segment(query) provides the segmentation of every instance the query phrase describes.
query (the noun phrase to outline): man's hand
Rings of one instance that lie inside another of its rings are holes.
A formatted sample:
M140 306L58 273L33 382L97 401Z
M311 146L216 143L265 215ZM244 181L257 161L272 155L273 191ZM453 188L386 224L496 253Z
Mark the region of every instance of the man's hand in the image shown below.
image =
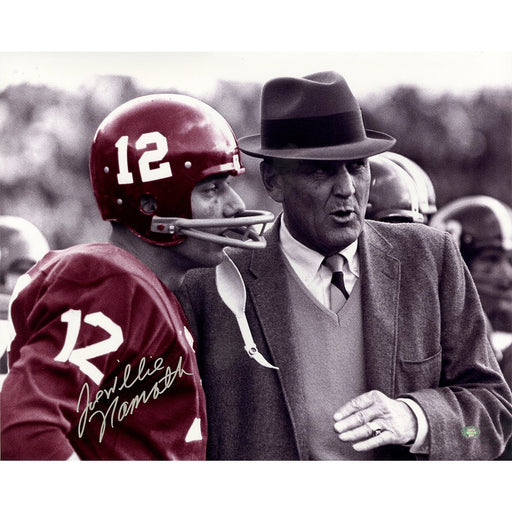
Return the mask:
M339 435L340 440L354 443L353 448L357 451L365 451L389 444L395 444L404 445L415 441L417 433L417 421L414 414L407 404L399 400L392 399L376 389L356 397L341 407L334 415L334 429Z

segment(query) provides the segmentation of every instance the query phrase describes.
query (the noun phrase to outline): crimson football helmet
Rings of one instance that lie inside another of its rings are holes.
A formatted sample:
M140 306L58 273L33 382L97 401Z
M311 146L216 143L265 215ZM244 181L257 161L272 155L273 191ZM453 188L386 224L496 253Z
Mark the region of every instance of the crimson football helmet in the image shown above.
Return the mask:
M179 244L188 236L216 242L228 246L262 248L266 243L261 234L266 224L273 220L273 213L261 211L245 211L234 218L204 219L192 219L191 196L193 188L203 179L216 174L240 175L244 172L237 141L229 124L219 113L201 101L181 94L153 94L134 99L123 104L107 116L97 129L90 151L90 176L96 199L103 219L120 222L142 239L153 244L167 246ZM225 228L221 234L215 234L202 230Z
M415 162L403 155L391 151L387 151L381 155L385 156L402 167L415 181L419 196L419 206L420 212L425 216L426 223L437 210L435 189L431 180L427 173Z
M411 222L424 223L425 220L419 209L419 195L414 181L404 169L389 159L381 155L377 155L369 158L371 174L371 180L368 205L365 218L388 222Z

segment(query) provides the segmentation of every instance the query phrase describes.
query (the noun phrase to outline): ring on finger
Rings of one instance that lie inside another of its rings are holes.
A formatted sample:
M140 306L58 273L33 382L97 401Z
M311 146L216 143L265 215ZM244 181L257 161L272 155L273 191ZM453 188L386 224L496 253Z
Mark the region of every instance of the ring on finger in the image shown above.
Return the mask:
M368 423L368 427L369 427L371 431L370 436L372 437L376 437L382 434L383 431L384 430L378 427L374 427L371 423Z

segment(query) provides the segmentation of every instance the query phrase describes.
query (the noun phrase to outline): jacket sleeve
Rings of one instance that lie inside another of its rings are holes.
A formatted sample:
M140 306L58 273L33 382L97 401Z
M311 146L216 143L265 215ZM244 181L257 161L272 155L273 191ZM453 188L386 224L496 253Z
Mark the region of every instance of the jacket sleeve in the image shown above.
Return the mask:
M439 306L441 317L441 335L442 359L440 383L437 388L419 390L403 395L414 399L424 410L429 424L430 460L493 460L503 452L506 443L512 434L512 398L510 390L504 380L487 337L484 315L477 292L470 274L450 236L445 234L442 271L439 277Z

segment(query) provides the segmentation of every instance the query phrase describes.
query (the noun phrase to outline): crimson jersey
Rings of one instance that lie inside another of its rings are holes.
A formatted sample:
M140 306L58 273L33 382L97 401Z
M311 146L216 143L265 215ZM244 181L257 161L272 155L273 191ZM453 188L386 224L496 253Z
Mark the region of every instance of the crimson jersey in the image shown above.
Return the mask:
M17 282L11 313L15 335L9 350L9 371L1 392L1 458L26 460L67 459L74 451L81 459L100 460L144 460L151 459L198 460L205 458L206 436L205 401L195 358L194 343L181 307L174 296L152 272L128 252L109 244L87 244L49 253Z

